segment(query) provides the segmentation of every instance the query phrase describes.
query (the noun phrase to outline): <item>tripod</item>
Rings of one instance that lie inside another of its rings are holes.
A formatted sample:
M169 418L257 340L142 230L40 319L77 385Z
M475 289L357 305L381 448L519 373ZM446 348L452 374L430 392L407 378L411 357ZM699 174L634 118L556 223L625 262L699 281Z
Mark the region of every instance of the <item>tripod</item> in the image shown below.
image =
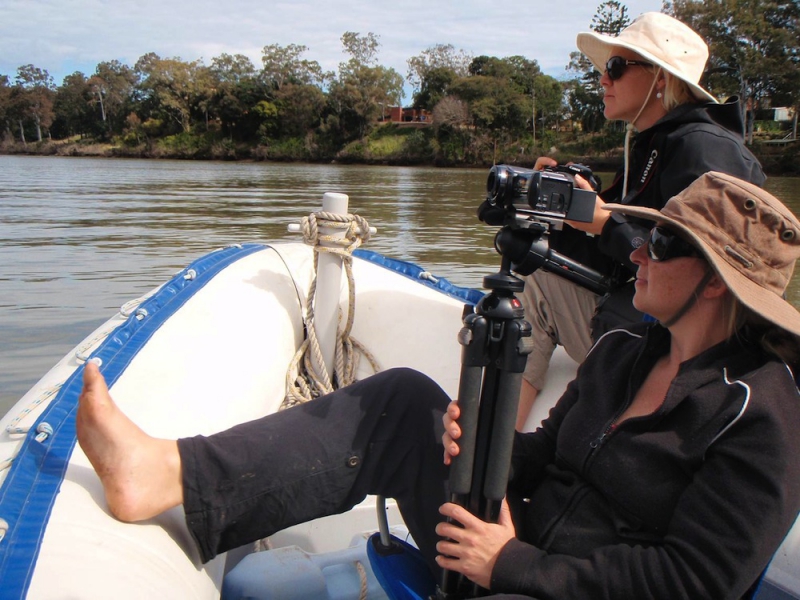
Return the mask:
M464 506L473 514L487 521L497 522L508 479L520 387L527 356L532 350L531 325L524 320L524 311L515 293L524 290L524 282L511 274L512 260L503 255L500 271L484 278L484 287L489 291L472 310L466 309L459 338L462 349L462 363L458 395L461 435L459 442L460 453L452 461L449 479L451 502ZM485 595L485 591L456 572L445 570L435 600L454 600Z
M524 289L524 282L511 272L527 275L541 268L601 295L611 288L609 277L550 249L546 226L536 222L526 222L526 227L519 227L513 210L504 214L504 225L496 235L495 248L502 258L499 272L484 277L484 287L489 291L473 309L467 307L459 337L462 348L462 362L458 394L460 437L458 454L452 461L449 480L451 501L466 508L474 515L488 522L497 522L508 479L520 388L527 357L533 349L530 324L525 320L523 307L515 295ZM433 600L460 600L485 595L485 591L456 572L445 571Z

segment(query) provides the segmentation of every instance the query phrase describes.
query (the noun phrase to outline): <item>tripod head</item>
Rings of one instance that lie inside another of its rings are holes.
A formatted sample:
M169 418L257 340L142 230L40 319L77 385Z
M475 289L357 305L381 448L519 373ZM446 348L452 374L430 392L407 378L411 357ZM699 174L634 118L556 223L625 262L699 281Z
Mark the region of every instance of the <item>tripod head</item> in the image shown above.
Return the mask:
M611 278L551 249L549 238L551 228L561 228L565 219L588 222L593 220L596 193L574 187L574 173L587 177L599 188L599 179L593 177L587 167L576 165L554 167L549 171L533 171L505 165L493 166L487 181L487 196L476 212L480 220L488 224L502 226L495 237L495 248L502 258L500 272L484 278L484 287L493 290L516 285L509 279L516 278L512 273L527 275L541 268L574 282L600 295L607 293L611 286ZM514 287L517 292L523 289Z

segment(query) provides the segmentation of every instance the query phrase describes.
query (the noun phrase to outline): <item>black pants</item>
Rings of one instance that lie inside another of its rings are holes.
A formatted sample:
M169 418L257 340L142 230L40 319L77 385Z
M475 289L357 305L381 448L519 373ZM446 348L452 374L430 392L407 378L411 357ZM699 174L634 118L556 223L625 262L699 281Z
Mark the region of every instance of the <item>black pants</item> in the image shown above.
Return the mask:
M447 467L443 466L442 416L450 399L437 384L424 375L406 368L383 372L321 398L208 437L201 436L179 440L178 446L182 462L185 518L205 563L217 554L270 535L285 528L323 516L345 512L363 500L367 494L377 494L395 499L410 533L435 572L435 525L443 519L437 509L449 498L446 489Z

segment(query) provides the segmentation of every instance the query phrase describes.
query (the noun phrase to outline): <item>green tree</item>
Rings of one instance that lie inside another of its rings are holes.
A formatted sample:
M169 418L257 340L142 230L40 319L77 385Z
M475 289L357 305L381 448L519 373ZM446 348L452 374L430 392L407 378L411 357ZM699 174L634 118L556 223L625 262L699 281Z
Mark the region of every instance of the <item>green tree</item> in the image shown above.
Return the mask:
M685 22L703 36L710 48L708 71L715 75L706 83L714 95L739 94L743 96L743 105L755 108L786 105L797 107L800 103L800 4L795 0L677 0L666 4L665 9L668 13ZM748 136L753 132L748 126Z
M55 90L53 79L46 70L41 69L31 64L18 67L15 84L21 91L19 98L19 104L21 116L30 119L34 125L38 141L41 142L43 138L43 129L47 129L52 123L54 118L53 105Z
M568 102L573 120L580 122L584 131L589 132L600 131L605 123L602 85L600 83L601 73L596 70L589 59L580 52L571 52L567 70L576 73L577 78L568 85ZM627 7L616 0L607 0L599 5L590 25L591 30L604 35L616 36L626 27L630 24Z
M80 134L92 133L93 129L92 108L92 90L85 75L79 71L65 77L54 98L54 109L55 119L51 128L54 137L58 139Z
M279 114L281 135L285 137L301 137L306 135L314 128L318 126L326 105L326 97L322 90L316 85L288 83L275 92L275 101L278 107Z
M528 120L534 141L536 140L536 123L544 121L543 114L555 116L550 95L550 87L549 82L552 78L544 79L537 61L517 55L501 59L501 63L510 68L509 79L512 86L529 100Z
M434 67L427 71L421 82L419 90L414 94L413 103L414 107L431 110L444 98L448 95L450 86L459 78L455 71L447 67Z
M556 132L564 111L564 87L561 82L548 75L541 74L535 77L533 87L533 100L534 98L533 111L535 117L542 125L543 129L547 129L554 125ZM536 137L534 134L534 142L536 142Z
M192 115L209 90L200 85L199 71L204 68L200 61L185 62L176 57L163 59L152 52L138 59L134 70L140 77L139 89L144 99L150 103L152 111L166 120L170 120L177 124L183 132L190 132L192 128Z
M551 77L543 75L537 61L518 55L503 58L484 56L479 56L470 64L469 71L472 76L492 78L498 87L506 89L500 97L504 98L505 108L496 113L500 128L513 135L521 135L527 123L535 143L537 136L536 123L541 123L545 126L560 119L563 111L563 91L560 83Z
M256 77L257 73L254 65L250 59L246 56L241 54L232 55L224 53L219 56L212 59L211 64L209 68L214 72L218 82L231 86L237 85Z
M491 77L510 81L514 81L515 75L515 64L509 60L483 55L473 58L468 68L468 75Z
M451 95L443 97L433 108L433 123L438 147L438 151L436 159L438 163L446 165L464 162L468 150L472 145L472 131L470 127L470 114L468 104L463 100L455 96Z
M467 76L472 57L463 50L456 51L452 44L437 44L426 49L419 54L407 60L408 70L406 79L413 87L413 102L415 107L424 108L431 110L447 93L447 87L457 78Z
M330 78L330 74L324 72L318 62L300 58L309 49L304 45L290 44L286 46L272 44L264 47L262 51L262 60L263 66L262 73L263 79L276 89L280 89L284 84L303 84L307 85L320 84Z
M496 141L508 135L519 135L523 133L528 120L529 106L527 99L512 83L509 79L484 75L475 75L458 80L451 87L452 94L468 103L472 124L476 127L490 131Z
M302 138L314 127L318 125L326 104L325 95L320 87L333 78L332 73L324 72L319 63L301 57L308 50L306 46L291 44L287 46L273 44L264 47L262 54L263 69L262 77L270 90L270 96L277 111L274 124L268 128L272 136L283 138Z
M338 78L332 82L329 91L329 105L336 117L339 133L345 141L364 138L382 113L385 106L400 105L403 97L403 77L393 69L377 65L377 55L379 47L379 37L371 32L364 36L354 32L346 32L341 39L345 52L350 55L350 60L340 63Z
M97 108L102 124L102 130L107 134L121 132L124 125L125 116L129 114L130 102L137 76L132 68L116 60L100 62L96 67L95 74L87 80L91 90L91 101Z
M263 137L270 137L278 128L278 108L274 103L267 100L261 100L254 106L253 111L261 121L259 128L259 134Z
M209 111L214 119L217 119L224 134L242 140L254 139L261 121L260 117L254 109L258 102L267 97L267 87L256 68L247 56L239 54L235 55L223 54L213 59L208 69L211 78L212 92L210 99Z
M350 60L344 65L344 70L355 68L376 66L378 53L380 47L379 36L370 31L364 36L357 32L347 31L342 35L341 39L345 52L350 55Z
M0 139L12 137L11 129L12 125L12 112L11 105L12 89L9 76L0 74L0 128L3 130Z

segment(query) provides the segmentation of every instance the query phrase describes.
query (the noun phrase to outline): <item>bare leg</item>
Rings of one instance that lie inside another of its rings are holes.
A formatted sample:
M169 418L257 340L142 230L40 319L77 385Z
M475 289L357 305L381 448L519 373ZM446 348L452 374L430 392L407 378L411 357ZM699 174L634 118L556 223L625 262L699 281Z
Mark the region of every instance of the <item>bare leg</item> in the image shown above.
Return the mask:
M183 499L180 458L176 441L154 438L146 434L120 410L111 398L106 384L96 365L88 362L84 371L84 386L80 397L76 423L78 441L100 478L111 513L120 520L130 522L148 519L182 503Z
M515 429L520 432L525 431L525 426L528 418L538 395L539 391L523 378L522 382L518 407L518 411Z

